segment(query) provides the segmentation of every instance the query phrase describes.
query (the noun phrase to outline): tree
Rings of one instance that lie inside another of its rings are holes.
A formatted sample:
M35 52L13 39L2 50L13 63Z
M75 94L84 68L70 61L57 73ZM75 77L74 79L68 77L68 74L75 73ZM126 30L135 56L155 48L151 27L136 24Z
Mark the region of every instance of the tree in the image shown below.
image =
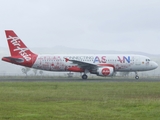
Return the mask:
M125 77L129 76L129 73L131 72L120 72L120 75L124 77Z
M34 74L36 77L38 70L37 69L33 69Z
M43 72L42 69L41 71L40 69L39 74L41 74L42 76Z
M68 77L73 77L73 73L69 72L68 74L67 72Z
M30 72L30 68L26 67L25 67L21 69L22 73L26 75L27 77L29 70Z

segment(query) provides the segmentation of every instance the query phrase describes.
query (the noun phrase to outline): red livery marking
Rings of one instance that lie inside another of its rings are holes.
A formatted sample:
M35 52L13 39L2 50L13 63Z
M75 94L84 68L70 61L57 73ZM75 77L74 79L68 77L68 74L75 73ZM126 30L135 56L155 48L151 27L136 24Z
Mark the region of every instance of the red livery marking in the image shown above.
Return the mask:
M108 68L104 68L102 69L102 73L104 76L108 76L110 74L110 70Z
M30 67L33 65L36 60L37 56L37 54L35 54L28 49L27 47L15 33L11 30L6 30L5 33L6 31L6 35L10 51L11 55L11 57L7 58L3 58L2 60L10 62L16 64L25 66Z
M84 70L76 66L71 66L73 67L69 67L67 70L69 71L78 72L84 72Z
M67 58L65 58L65 61L68 62L70 60Z

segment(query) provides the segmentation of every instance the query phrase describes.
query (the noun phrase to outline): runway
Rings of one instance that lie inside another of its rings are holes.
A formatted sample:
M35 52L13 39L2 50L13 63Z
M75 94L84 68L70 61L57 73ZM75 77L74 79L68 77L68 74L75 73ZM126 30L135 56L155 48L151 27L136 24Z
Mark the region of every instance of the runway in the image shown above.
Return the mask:
M160 82L160 78L142 78L137 80L132 78L108 78L104 79L103 77L103 79L99 78L100 79L94 78L95 79L91 78L86 80L84 80L80 78L57 78L59 77L53 78L16 78L12 77L14 78L0 78L0 82Z

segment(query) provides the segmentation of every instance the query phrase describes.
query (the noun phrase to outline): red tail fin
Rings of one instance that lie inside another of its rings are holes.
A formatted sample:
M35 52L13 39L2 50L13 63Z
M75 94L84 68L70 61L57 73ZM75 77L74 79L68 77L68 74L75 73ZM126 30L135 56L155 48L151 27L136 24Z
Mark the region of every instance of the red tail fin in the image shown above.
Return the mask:
M32 53L22 41L14 32L15 31L9 30L7 30L5 31L8 43L8 44L10 51L11 56L7 57L3 57L2 60L8 62L19 65L30 67L32 67L32 66L36 60L37 58L37 54Z
M10 53L12 57L23 57L26 61L30 61L32 57L31 56L36 54L32 53L22 41L14 32L15 31L9 30L5 30L6 35L8 43L9 49L10 49Z

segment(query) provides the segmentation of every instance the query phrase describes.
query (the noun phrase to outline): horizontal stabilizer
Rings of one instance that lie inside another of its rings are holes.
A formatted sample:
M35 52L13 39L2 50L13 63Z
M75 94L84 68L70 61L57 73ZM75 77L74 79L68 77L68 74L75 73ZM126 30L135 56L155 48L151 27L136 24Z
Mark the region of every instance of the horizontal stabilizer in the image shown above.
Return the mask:
M2 60L7 62L16 63L23 63L24 61L24 59L23 58L19 58L9 57L3 57Z

